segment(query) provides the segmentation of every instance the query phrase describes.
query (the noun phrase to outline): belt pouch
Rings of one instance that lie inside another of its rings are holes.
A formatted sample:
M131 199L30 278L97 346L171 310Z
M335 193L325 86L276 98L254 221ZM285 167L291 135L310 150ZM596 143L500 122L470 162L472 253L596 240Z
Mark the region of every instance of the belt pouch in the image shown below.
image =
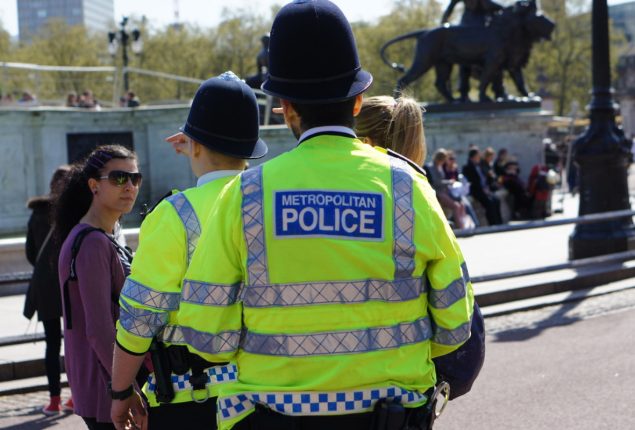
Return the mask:
M189 371L190 367L189 356L189 352L185 346L179 345L172 345L167 348L167 354L172 372L178 375L183 375Z
M371 426L371 430L405 430L406 414L405 408L401 404L395 403L390 403L385 400L379 400L376 405L373 412L373 417Z

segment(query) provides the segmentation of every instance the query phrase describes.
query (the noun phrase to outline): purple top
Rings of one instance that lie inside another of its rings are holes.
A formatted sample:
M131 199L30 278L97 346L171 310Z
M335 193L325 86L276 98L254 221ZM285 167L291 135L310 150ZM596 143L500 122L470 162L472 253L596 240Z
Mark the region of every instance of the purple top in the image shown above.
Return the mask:
M78 281L69 281L69 291L72 319L72 330L64 329L65 367L72 393L75 413L82 417L95 418L99 422L111 422L110 414L111 400L106 386L111 377L113 350L115 339L115 324L119 315L118 305L112 300L118 298L125 279L124 271L115 247L103 233L95 231L85 235L76 259L76 270ZM59 266L59 280L62 289L70 271L71 248L78 232L90 225L86 224L79 224L71 230L60 251ZM66 310L64 306L63 312L66 319Z

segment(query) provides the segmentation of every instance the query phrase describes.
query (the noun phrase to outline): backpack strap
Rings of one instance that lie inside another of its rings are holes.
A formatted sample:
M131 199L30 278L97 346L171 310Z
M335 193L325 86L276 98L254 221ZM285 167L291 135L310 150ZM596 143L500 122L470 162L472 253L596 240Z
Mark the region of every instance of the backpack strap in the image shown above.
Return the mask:
M163 200L175 194L179 193L179 191L175 189L168 192L154 203L154 205L150 208L149 209L147 204L143 204L143 207L141 213L140 213L142 221L160 204Z
M63 290L63 295L65 314L66 329L72 329L72 315L70 298L69 287L69 281L77 281L76 264L76 260L79 250L84 239L87 235L94 231L99 231L108 237L104 231L104 230L94 227L88 227L83 229L75 236L71 249L71 258L69 275L64 283Z

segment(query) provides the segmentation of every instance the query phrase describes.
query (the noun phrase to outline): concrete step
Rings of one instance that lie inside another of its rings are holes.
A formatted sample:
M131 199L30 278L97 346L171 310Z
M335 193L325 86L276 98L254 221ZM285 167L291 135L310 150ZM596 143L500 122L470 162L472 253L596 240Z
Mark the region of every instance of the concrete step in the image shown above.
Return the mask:
M494 317L524 311L572 302L577 302L596 297L610 294L632 289L635 289L635 279L629 278L623 280L591 288L574 290L537 297L525 299L483 307L482 312L485 318Z
M523 300L542 297L554 294L587 289L635 277L635 261L586 267L577 269L567 269L531 275L478 283L474 284L474 291L479 305L484 308L491 306Z
M5 396L43 391L48 391L48 384L46 376L40 376L23 379L0 382L0 396ZM67 375L63 373L61 376L61 385L63 388L68 387Z

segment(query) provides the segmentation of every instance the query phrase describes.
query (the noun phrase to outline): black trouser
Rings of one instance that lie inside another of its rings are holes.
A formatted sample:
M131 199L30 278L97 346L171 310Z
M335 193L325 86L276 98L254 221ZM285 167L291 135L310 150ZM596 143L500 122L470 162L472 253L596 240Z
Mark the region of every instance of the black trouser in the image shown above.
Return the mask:
M425 406L408 410L398 405L393 405L396 409L382 408L379 403L372 412L345 415L327 416L291 416L279 414L259 405L255 406L257 410L234 426L232 430L361 430L426 430L431 429L430 417Z
M217 430L216 417L216 406L217 398L213 397L202 403L191 402L171 404L162 404L161 406L149 408L148 427L149 430L173 430L183 428L190 430Z
M61 392L60 381L61 366L60 365L60 354L62 333L61 332L61 322L59 317L54 319L46 320L42 321L44 328L46 348L45 353L45 366L50 396L59 396Z
M502 221L500 209L500 202L497 196L483 192L479 192L472 195L478 201L479 201L484 208L486 212L486 216L487 220L490 225L497 225L502 224Z
M83 417L82 418L86 424L89 430L115 430L115 426L111 423L97 422L95 418L91 418Z

